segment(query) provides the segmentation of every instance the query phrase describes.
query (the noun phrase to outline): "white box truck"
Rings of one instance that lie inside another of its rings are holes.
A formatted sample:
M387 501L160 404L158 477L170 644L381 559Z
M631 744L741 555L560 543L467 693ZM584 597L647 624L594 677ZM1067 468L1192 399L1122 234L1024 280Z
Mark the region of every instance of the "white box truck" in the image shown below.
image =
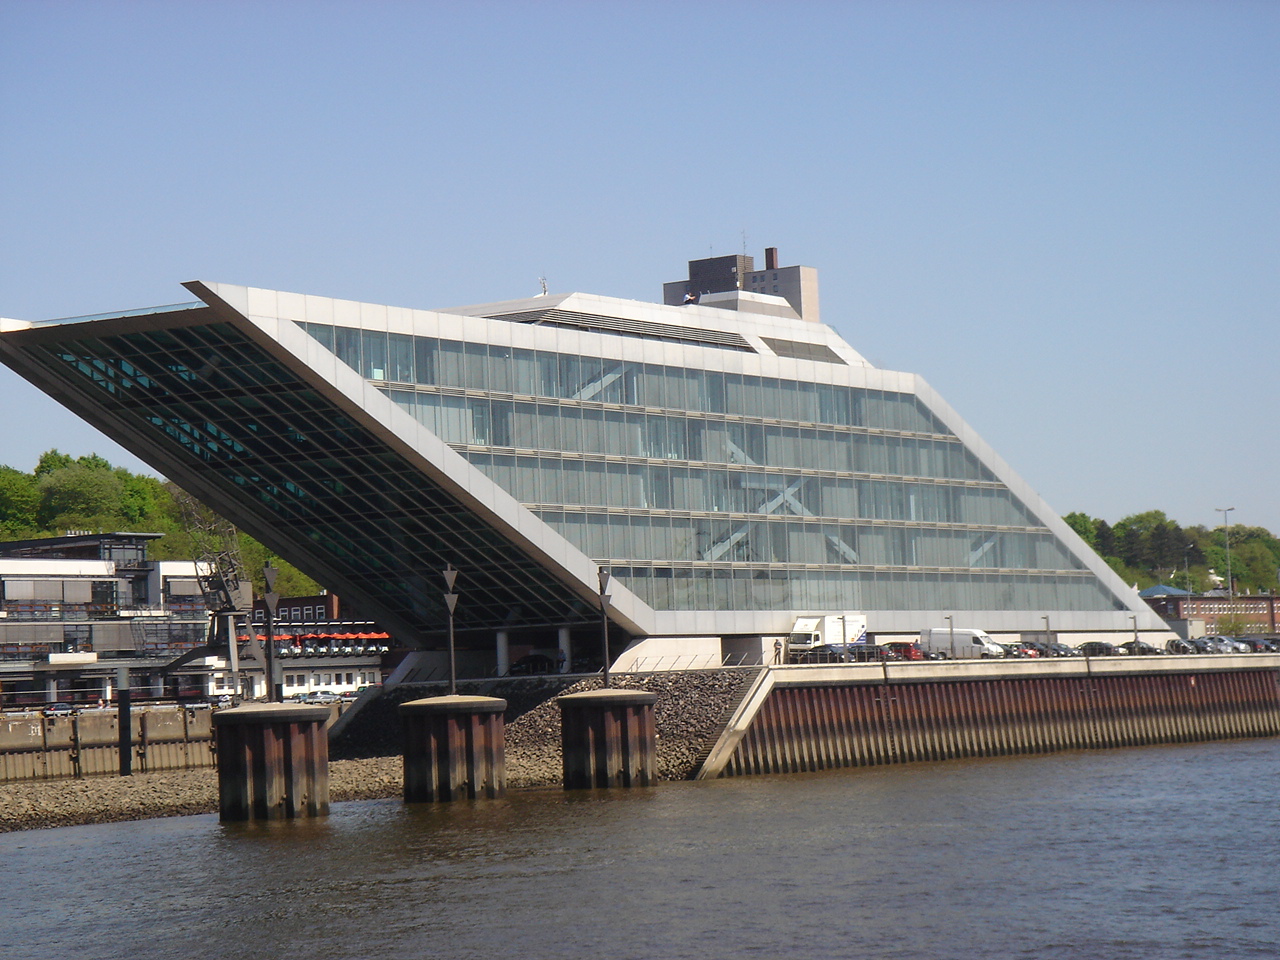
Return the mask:
M786 643L791 652L802 652L826 645L840 645L865 642L867 629L866 615L858 613L849 612L841 614L818 615L798 617Z
M1006 651L981 629L940 627L921 630L919 645L929 654L939 654L948 659L972 659L1005 657Z

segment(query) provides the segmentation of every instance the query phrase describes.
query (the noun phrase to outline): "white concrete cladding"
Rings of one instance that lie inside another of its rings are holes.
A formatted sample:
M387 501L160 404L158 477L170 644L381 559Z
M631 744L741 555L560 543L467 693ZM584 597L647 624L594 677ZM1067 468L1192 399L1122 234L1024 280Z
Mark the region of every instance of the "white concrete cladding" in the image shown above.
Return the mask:
M514 628L588 623L601 564L614 574L609 616L633 636L693 637L785 633L799 614L865 611L870 632L912 632L944 621L999 632L1038 632L1048 616L1055 631L1161 630L1162 622L918 376L873 367L830 328L780 312L754 313L750 297L739 297L733 310L704 305L669 306L574 293L430 312L215 283L186 284L204 303L56 322L6 325L0 358L273 548L408 636L438 630L443 608L430 580L444 555L419 514L406 534L420 552L399 558L384 546L385 577L352 561L353 539L336 553L325 546L336 534L358 537L332 481L310 538L291 532L295 508L310 496L304 488L288 503L274 493L284 485L317 488L326 429L354 422L364 451L386 452L401 484L367 528L399 544L407 492L466 521L468 534L512 547L489 574L491 605L475 628L505 629L508 605ZM270 444L233 436L270 366L294 398L294 423L310 422L305 445L278 437L293 455L274 456ZM206 342L225 364L242 355L254 369L237 378L200 359ZM329 477L358 483L358 455ZM495 552L487 546L472 559L484 564Z
M475 463L487 464L498 447L529 459L558 453L544 446L472 442L423 417L412 396L445 392L462 409L466 397L579 402L488 383L430 385L348 356L346 363L318 328L332 327L490 349L492 360L506 350L675 370L775 379L781 383L829 385L913 397L982 466L982 478L967 484L1003 489L1030 516L1025 528L1053 541L1067 557L1060 572L1091 588L1103 601L1083 610L1080 603L1024 602L965 608L943 602L929 603L929 577L943 574L925 565L895 564L902 576L919 580L914 602L887 609L859 595L819 606L805 601L753 610L724 604L656 609L622 583L613 601L616 620L639 635L720 635L785 632L797 614L831 609L865 609L872 632L914 631L953 615L958 623L1000 631L1038 631L1047 615L1055 631L1103 631L1127 629L1135 616L1140 629L1163 629L1158 618L919 376L874 368L827 326L792 318L722 310L708 306L673 307L583 294L555 295L430 312L211 283L188 285L208 303L225 305L250 321L365 411L389 442L412 448L426 470L463 493L509 535L573 581L579 593L591 591L597 563L632 571L634 559L560 535L544 518L573 503L560 499L525 498L493 481ZM908 520L905 524L919 536L933 529L1001 535L1000 524L932 524ZM970 572L978 578L1028 578L1044 571L974 565ZM825 361L778 355L779 344L794 353L808 343L831 353ZM814 564L769 563L779 577ZM697 342L711 335L738 336L740 344ZM594 458L620 464L636 459L619 452ZM856 518L888 531L894 522L863 516ZM762 563L720 564L759 574ZM594 459L589 451L560 451L575 461ZM616 504L611 516L649 514ZM655 409L654 405L623 402L615 407ZM810 519L802 511L786 519Z

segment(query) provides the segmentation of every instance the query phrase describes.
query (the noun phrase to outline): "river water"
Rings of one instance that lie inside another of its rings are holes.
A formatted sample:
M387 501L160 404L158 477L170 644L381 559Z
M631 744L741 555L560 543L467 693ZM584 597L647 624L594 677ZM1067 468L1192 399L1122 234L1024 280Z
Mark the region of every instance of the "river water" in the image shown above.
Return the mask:
M1280 739L926 764L659 786L653 789L568 795L553 790L515 793L506 800L411 808L393 800L339 804L325 820L263 825L221 825L213 815L0 835L7 894L0 899L0 957L27 958L457 958L1022 958L1223 958L1280 956Z

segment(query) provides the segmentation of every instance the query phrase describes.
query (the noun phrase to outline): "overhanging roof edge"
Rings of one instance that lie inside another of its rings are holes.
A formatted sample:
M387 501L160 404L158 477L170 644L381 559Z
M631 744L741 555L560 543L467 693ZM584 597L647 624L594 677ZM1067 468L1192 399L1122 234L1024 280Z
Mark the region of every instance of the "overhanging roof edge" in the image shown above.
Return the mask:
M591 559L443 441L298 326L291 318L270 317L279 327L274 335L256 315L244 313L204 282L192 281L182 284L212 308L223 319L239 328L342 411L424 472L427 476L587 602L598 601L597 566ZM612 618L631 633L647 635L653 632L653 610L624 585L615 581L609 603ZM336 371L333 379L284 341L294 338L285 331L294 331L299 348L324 355ZM363 396L358 400L352 395L358 390Z

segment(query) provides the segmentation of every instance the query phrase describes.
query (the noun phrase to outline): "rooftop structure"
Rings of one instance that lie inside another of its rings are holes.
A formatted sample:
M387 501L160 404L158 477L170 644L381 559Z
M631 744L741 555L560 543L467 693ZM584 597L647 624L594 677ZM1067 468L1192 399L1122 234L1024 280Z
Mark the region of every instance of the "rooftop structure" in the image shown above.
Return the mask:
M799 266L779 267L777 248L766 248L764 270L756 270L753 257L743 254L688 261L688 279L666 283L663 287L664 303L668 305L699 303L731 309L739 309L793 316L815 322L819 321L818 286L817 271L814 267Z
M1055 630L1082 633L1167 628L918 375L876 369L829 327L817 322L815 273L811 298L786 299L746 260L732 264L745 284L700 295L698 303L656 304L575 293L428 312L200 281L185 284L198 301L96 318L0 324L0 359L410 644L436 646L448 625L441 570L458 568L457 629L463 643L490 647L498 631L519 643L570 630L577 645L598 637L601 565L613 575L607 610L616 643L668 637L667 648L787 633L798 615L863 610L871 633L913 632L945 621L994 631L1039 632L1049 616Z

